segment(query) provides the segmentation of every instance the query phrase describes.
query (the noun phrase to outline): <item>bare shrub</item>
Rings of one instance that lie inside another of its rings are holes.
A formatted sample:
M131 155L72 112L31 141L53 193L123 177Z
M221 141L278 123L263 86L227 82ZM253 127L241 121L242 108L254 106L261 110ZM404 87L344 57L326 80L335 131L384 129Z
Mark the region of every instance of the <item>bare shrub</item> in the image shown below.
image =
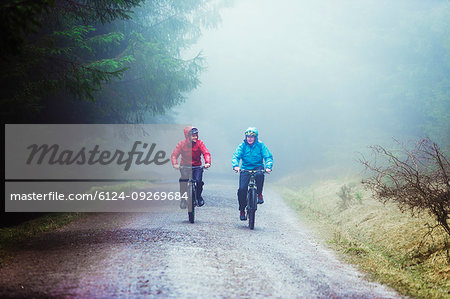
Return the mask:
M441 227L450 235L449 217L450 207L450 165L449 160L440 149L437 144L427 138L421 140L414 145L412 151L396 140L401 149L395 152L384 148L378 145L371 146L374 156L370 161L362 157L359 161L374 174L361 182L365 187L373 191L375 198L384 203L390 201L396 203L402 212L409 210L413 215L422 212L427 212L437 220L437 226Z

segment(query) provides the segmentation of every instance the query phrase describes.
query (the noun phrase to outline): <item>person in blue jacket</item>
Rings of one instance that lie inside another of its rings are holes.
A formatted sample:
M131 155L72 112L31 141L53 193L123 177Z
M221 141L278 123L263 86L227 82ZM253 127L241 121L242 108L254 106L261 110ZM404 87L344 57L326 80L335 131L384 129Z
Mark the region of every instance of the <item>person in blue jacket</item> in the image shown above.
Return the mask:
M250 173L243 173L239 170L265 170L267 172L272 172L273 159L272 155L266 145L262 141L258 140L258 130L254 127L249 127L245 132L245 139L237 148L232 157L232 166L235 171L240 173L238 195L239 208L240 212L240 220L247 220L245 209L247 205L247 191L250 178ZM255 176L256 180L258 199L258 204L262 204L264 202L262 193L264 181L264 173L257 173Z

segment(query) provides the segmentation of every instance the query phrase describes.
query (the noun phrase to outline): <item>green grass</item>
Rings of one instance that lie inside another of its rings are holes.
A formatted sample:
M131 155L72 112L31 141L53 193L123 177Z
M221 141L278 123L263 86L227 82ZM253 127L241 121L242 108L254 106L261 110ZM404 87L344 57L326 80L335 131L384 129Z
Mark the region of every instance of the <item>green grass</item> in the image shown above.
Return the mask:
M358 179L350 178L340 180L324 180L305 186L300 186L280 187L285 200L299 213L300 217L328 241L328 245L341 253L344 259L357 265L373 279L397 289L400 294L421 298L450 298L450 263L448 249L449 238L443 230L435 229L430 235L428 227L434 224L434 219L427 215L422 215L414 217L407 213L401 213L396 205L390 204L384 205L374 200L361 186ZM344 208L341 189L344 185L351 188L351 197L346 199L351 203ZM290 178L287 182L295 181Z
M8 227L0 228L0 268L4 263L4 262L11 258L14 254L25 242L42 233L54 230L63 226L86 215L85 213L48 213L38 218L30 220L14 226Z

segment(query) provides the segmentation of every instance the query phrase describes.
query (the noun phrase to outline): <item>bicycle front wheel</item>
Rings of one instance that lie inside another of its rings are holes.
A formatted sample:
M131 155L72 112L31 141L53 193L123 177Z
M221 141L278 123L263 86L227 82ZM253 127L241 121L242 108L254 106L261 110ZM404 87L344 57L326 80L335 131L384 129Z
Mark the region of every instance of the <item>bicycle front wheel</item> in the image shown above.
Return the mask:
M248 213L249 227L250 229L254 229L255 219L255 214L256 210L257 200L256 190L252 188L248 192Z
M192 186L190 189L190 194L189 203L190 207L188 210L188 215L189 221L190 223L194 223L195 219L195 215L196 197L196 188L195 184L192 184Z
M256 211L252 209L253 210L249 210L248 212L249 228L253 230L254 229L255 219L255 213Z
M193 208L192 212L188 212L188 216L189 220L190 223L194 223L195 219L194 209Z

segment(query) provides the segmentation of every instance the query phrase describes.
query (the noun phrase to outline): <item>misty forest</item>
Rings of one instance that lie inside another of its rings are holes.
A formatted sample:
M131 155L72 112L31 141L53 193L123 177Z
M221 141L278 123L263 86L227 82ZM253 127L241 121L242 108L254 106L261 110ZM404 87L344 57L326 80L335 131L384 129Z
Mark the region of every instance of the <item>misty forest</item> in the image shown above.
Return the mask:
M274 167L268 184L286 183L298 192L322 179L356 177L378 202L393 203L410 217L425 214L435 221L427 227L443 229L447 265L449 260L450 167L450 3L446 0L353 0L349 1L263 0L38 0L34 1L14 0L1 3L1 115L5 124L96 124L171 123L195 125L212 155L212 167L207 175L222 177L232 175L230 160L247 127L257 126L262 141L270 148L274 158ZM352 185L344 184L337 194L344 201L337 209L341 212L364 198ZM298 198L291 190L286 197Z
M401 140L428 137L445 149L450 144L449 95L450 42L448 33L450 8L446 1L347 1L339 4L328 1L280 1L276 6L267 1L139 1L60 1L43 0L39 1L10 1L2 4L2 77L1 114L6 123L139 123L170 122L193 123L202 128L213 144L234 144L247 126L254 125L262 129L262 138L272 140L275 153L284 151L287 155L279 155L278 166L286 170L328 166L352 156L363 147L377 143L391 142L391 136Z
M2 4L2 47L1 112L5 123L192 123L201 128L201 136L207 139L214 153L216 171L228 172L230 154L247 126L257 126L261 131L261 138L270 144L276 158L277 175L321 169L358 169L357 156L374 144L390 146L413 140L426 138L437 145L445 159L450 143L450 5L445 1L395 1L349 1L337 4L330 1L280 1L276 6L267 1L139 1L59 1L44 0L40 1L12 1Z

